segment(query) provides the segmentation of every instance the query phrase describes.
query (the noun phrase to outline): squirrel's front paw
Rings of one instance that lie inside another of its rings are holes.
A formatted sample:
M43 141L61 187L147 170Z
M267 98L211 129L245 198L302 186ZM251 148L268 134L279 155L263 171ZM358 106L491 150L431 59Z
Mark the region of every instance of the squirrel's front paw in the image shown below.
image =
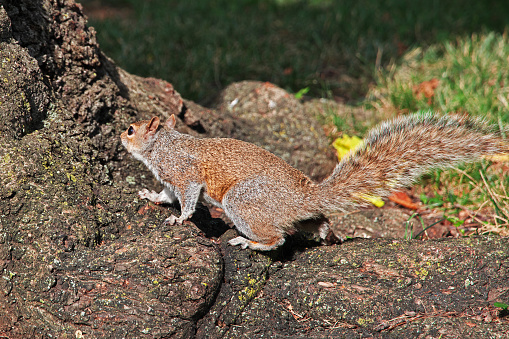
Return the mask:
M150 191L147 189L143 189L138 192L139 197L143 199L147 199L151 201L154 201L158 195L158 193L154 191Z
M173 225L178 224L176 225L181 225L185 219L186 218L182 218L182 216L177 218L175 215L171 215L171 216L167 218L164 222L166 224Z

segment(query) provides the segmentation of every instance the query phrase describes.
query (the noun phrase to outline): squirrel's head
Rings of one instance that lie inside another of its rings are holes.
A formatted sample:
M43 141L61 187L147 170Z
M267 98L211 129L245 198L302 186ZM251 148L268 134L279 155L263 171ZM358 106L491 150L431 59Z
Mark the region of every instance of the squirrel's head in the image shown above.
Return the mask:
M141 155L141 153L152 145L160 125L160 119L154 116L151 120L147 120L136 122L130 125L128 129L121 134L121 140L123 145L128 151L136 157ZM165 124L165 128L174 129L176 122L175 116L172 114Z
M157 131L159 126L160 121L158 117L154 117L149 121L146 120L133 123L129 127L126 131L121 134L121 140L123 145L128 151L130 153L136 156L141 153L151 145L153 141L153 138Z

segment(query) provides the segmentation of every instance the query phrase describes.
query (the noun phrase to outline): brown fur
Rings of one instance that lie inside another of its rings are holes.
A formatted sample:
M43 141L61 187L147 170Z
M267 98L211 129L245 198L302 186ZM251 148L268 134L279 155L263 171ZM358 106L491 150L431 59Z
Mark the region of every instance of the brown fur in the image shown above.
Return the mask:
M238 140L221 138L201 139L178 133L174 130L175 120L173 115L161 129L157 118L132 124L129 130L121 134L122 144L137 158L145 163L168 190L160 193L140 191L140 196L156 201L172 201L172 193L180 202L183 211L179 218L171 217L167 222L181 222L192 215L197 199L202 195L207 201L222 207L244 237L233 238L229 244L261 250L270 250L282 244L286 234L291 234L300 229L317 233L323 239L327 239L328 224L323 214L327 212L346 209L354 205L366 203L367 197L375 195L383 197L400 188L409 185L425 172L437 167L449 167L461 162L474 160L485 154L494 154L508 151L508 144L483 121L466 117L440 117L431 114L407 116L381 125L369 133L363 146L338 164L331 176L321 183L315 183L302 173L271 153L257 146Z

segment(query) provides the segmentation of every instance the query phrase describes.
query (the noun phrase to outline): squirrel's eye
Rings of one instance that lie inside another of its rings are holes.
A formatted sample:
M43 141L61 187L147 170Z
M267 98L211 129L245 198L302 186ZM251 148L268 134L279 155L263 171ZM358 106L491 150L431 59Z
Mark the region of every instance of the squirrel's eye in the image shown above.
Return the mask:
M128 130L128 135L130 136L134 134L134 129L131 125Z

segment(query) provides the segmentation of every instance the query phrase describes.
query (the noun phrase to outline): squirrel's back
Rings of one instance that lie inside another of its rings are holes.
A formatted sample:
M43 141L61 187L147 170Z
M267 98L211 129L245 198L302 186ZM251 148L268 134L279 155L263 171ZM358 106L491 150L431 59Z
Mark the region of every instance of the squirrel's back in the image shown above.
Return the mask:
M158 133L157 141L154 145L154 154L158 154L161 158L153 162L168 164L174 167L181 167L183 171L188 171L190 167L194 167L205 185L206 193L213 199L220 202L229 189L238 182L258 176L272 176L277 175L281 183L290 189L302 191L306 186L315 185L312 181L300 171L291 166L283 160L268 151L253 144L236 139L224 138L198 138L180 133L171 129L163 128ZM171 181L171 174L166 177L163 173L160 178L164 181Z
M311 184L311 180L300 171L291 166L283 160L268 151L257 146L240 140L225 138L213 138L211 139L199 139L201 145L200 149L202 162L200 167L203 178L207 183L207 189L212 198L221 201L223 196L229 188L240 180L245 180L255 176L264 175L271 176L276 172L285 185L293 186L288 189L301 189L301 185Z

